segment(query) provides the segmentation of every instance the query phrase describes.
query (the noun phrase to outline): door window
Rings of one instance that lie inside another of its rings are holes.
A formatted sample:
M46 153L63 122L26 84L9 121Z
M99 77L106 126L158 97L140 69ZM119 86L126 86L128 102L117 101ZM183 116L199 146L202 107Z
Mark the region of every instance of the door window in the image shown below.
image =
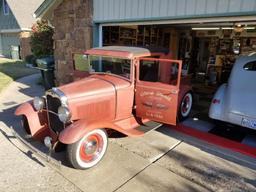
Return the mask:
M140 61L139 74L139 80L141 81L154 82L159 82L168 84L176 86L178 82L179 64L174 62L168 62L163 60L145 59L141 59Z
M140 63L139 76L139 80L143 81L156 82L160 79L158 79L159 73L159 62L157 61L153 61L141 60Z

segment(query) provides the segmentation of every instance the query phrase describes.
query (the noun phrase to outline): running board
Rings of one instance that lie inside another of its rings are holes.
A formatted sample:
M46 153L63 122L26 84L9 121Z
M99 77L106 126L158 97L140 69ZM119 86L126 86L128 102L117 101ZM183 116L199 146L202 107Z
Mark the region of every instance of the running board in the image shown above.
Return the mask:
M151 121L150 121L146 123L145 124L140 126L137 128L135 129L138 131L145 133L152 131L162 126L163 124L157 122Z

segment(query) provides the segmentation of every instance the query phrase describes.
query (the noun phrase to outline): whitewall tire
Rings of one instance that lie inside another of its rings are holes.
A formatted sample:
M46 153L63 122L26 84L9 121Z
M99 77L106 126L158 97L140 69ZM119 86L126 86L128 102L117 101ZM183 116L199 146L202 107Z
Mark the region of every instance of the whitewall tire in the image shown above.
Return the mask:
M193 97L191 92L187 92L183 97L179 107L179 119L182 120L186 119L189 115L191 111L193 102Z
M77 169L87 169L92 167L99 163L99 162L103 157L107 149L108 143L108 139L106 131L103 129L96 129L92 131L83 136L80 140L75 143L71 144L67 146L67 151L68 159L72 166Z

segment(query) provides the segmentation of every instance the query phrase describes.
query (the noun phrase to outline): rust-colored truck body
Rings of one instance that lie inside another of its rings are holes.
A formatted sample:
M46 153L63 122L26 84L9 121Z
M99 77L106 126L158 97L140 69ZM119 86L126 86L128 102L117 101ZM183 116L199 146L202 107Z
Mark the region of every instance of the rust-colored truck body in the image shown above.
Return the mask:
M182 67L182 61L178 60L171 60L171 53L143 48L119 46L110 46L87 50L84 54L88 60L90 68L90 72L83 78L72 83L61 86L47 91L44 97L21 105L17 109L15 115L23 115L25 122L27 133L31 135L34 139L47 142L46 137L50 143L52 149L60 143L72 146L68 149L70 163L76 168L84 169L94 166L101 159L105 152L107 131L111 129L132 137L141 136L145 134L137 129L142 124L148 121L155 121L172 125L176 125L177 117L183 118L187 117L191 109L192 101L191 87L188 80L182 77L181 71Z

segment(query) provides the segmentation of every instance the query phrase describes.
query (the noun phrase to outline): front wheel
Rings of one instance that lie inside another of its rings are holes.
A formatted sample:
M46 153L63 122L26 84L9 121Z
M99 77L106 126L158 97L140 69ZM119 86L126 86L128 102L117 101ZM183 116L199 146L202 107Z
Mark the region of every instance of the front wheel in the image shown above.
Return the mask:
M191 92L187 92L182 99L182 100L179 107L179 119L182 120L186 119L189 115L191 111L192 107L193 101L192 93Z
M75 143L68 145L67 150L68 159L72 166L77 169L87 169L92 167L96 165L103 157L106 151L108 144L108 139L106 131L103 129L97 129L90 132L83 136L80 140Z
M26 116L24 114L22 117L22 125L24 129L28 135L31 135L31 131L30 130L28 121Z

